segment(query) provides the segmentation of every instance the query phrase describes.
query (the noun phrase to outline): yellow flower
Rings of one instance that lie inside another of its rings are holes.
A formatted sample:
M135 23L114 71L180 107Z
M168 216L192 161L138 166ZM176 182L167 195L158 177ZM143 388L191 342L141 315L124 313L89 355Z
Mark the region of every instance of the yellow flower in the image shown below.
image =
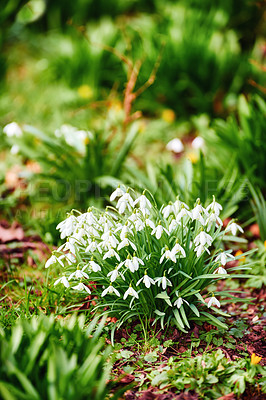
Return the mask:
M195 164L198 160L198 158L196 154L194 153L196 152L188 152L187 155L188 159L190 160L192 164Z
M81 85L78 89L78 93L80 97L84 99L88 99L92 98L93 94L93 91L91 87L90 86L85 84L86 85Z
M254 352L251 356L251 363L252 365L256 365L257 364L261 361L262 357L256 356L256 355Z
M240 250L239 250L235 253L235 257L239 256L244 253ZM246 257L244 256L240 258L239 261L241 262L245 262Z
M264 244L265 250L266 248L266 241L265 239Z
M176 115L175 117L175 112L171 109L164 109L162 112L161 116L164 121L170 123L174 122Z

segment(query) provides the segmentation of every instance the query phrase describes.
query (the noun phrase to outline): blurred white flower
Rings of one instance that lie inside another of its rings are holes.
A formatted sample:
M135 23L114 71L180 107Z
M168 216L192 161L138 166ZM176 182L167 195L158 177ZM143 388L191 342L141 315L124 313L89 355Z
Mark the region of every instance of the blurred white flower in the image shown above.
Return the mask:
M181 140L177 138L175 138L171 140L171 141L167 143L166 148L166 149L175 153L179 153L183 151L184 149L184 148L183 144Z
M204 139L200 136L197 136L192 142L191 144L192 148L196 150L200 149L204 147L205 143Z
M8 124L3 128L3 132L9 137L21 137L23 133L22 129L20 127L16 122L13 122Z
M86 279L90 279L89 278L88 274L84 272L81 270L77 269L76 271L71 274L68 278L68 280L70 280L74 278L75 279L82 279L84 276Z
M124 195L125 193L120 187L120 185L118 188L114 190L115 191L111 194L110 199L110 201L114 201L117 197L120 197Z
M15 155L19 153L20 147L17 145L15 144L11 147L10 152L11 154Z
M70 285L66 277L64 276L61 277L54 282L54 286L55 286L59 283L62 283L67 289Z

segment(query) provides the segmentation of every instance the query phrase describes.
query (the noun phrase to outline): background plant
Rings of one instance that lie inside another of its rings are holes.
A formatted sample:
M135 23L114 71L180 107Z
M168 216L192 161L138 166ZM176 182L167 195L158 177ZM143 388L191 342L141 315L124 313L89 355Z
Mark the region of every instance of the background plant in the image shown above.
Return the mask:
M48 317L34 317L28 321L18 320L15 326L9 331L1 330L0 335L1 358L0 377L0 390L1 396L4 400L13 399L53 399L57 398L72 399L82 399L93 398L100 400L107 398L113 385L111 381L107 382L110 377L110 372L112 365L110 354L110 347L105 348L104 341L100 336L104 325L104 320L98 326L95 318L85 329L84 322L85 318L73 316L66 321L57 320L52 315ZM117 399L120 395L116 393L112 398Z

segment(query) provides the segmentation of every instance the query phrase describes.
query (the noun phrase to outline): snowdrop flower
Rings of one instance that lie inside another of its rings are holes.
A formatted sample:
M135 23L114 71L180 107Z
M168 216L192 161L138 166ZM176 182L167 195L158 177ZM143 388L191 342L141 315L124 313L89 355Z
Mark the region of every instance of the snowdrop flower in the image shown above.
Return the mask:
M85 265L82 270L86 269L88 265L90 267L92 271L96 273L96 272L101 271L101 269L100 265L93 261L93 257L92 257L88 264Z
M162 283L162 289L165 290L167 286L172 286L172 285L171 281L167 278L165 277L165 273L163 277L159 277L155 278L155 283L158 283L159 288Z
M181 252L182 256L182 257L186 257L186 255L185 251L182 247L177 241L172 250L172 254L176 254L175 255L180 252Z
M153 221L146 217L145 221L145 225L151 228L151 229L155 229L155 223L154 225Z
M99 245L102 247L107 247L109 246L113 248L116 248L119 243L115 236L109 231L103 234L101 238L103 240L101 244Z
M13 122L8 124L3 128L3 132L9 137L13 137L13 136L17 137L21 137L23 133L21 128L20 127L16 122Z
M112 294L112 293L116 294L116 296L120 297L120 294L117 289L115 289L112 285L112 284L104 290L103 291L101 297L103 297L107 294L109 293Z
M221 252L221 254L220 252L216 258L215 257L215 262L219 262L220 261L223 266L229 261L228 258L230 258L234 260L235 258L234 256L226 252Z
M159 224L152 230L151 235L152 235L156 234L155 235L158 241L160 239L163 233L164 230L169 236L169 232L161 225L161 222L159 222Z
M104 254L103 259L104 260L108 258L114 257L114 256L116 257L118 261L120 261L120 257L117 253L113 248L109 248L109 250Z
M223 224L222 221L219 216L212 212L208 217L205 222L205 224L207 232L209 232L214 222L216 225L216 227Z
M129 287L130 288L128 288L123 297L124 301L128 296L129 295L138 299L139 297L137 292L132 288L131 283Z
M125 222L127 223L123 226L118 228L118 230L121 229L120 238L122 240L124 240L129 232L130 233L132 234L132 229L128 227L128 222Z
M199 245L205 246L207 244L209 246L211 245L213 240L211 236L202 230L199 234L195 237L194 242L196 246Z
M232 230L231 231L234 236L236 236L238 230L242 233L244 233L243 229L237 224L233 222L234 223L230 224L227 228L227 232L228 230Z
M146 271L144 275L137 283L136 286L138 286L143 280L144 285L145 283L146 288L150 288L151 284L154 285L155 283L155 281L147 275Z
M91 294L91 290L85 285L81 282L79 284L73 287L72 288L72 289L80 291L84 291L84 290L89 294Z
M94 240L86 247L85 251L86 252L84 253L93 252L98 249L99 250L100 250L98 245L97 244L95 240Z
M20 149L20 147L16 144L12 145L12 146L10 150L10 153L13 155L15 155L19 153Z
M61 239L64 239L66 237L70 236L74 231L76 227L77 223L77 219L72 215L71 214L68 218L58 224L56 228L57 229L60 231L61 235L60 234Z
M175 209L174 205L170 204L169 204L162 209L162 213L164 217L164 218L168 218L169 215L175 211Z
M200 136L198 136L192 141L191 145L193 149L197 150L203 148L205 143L204 139Z
M74 254L70 253L66 254L64 258L65 258L69 266L70 265L71 265L75 263L76 262L76 258Z
M180 201L178 195L176 199L176 200L173 204L174 212L175 214L179 213L182 208L186 208L184 209L189 210L189 206L185 203Z
M67 289L70 285L66 277L64 276L61 277L54 282L54 286L55 286L59 283L62 283Z
M186 300L181 298L182 297L178 297L178 299L174 302L174 306L178 306L176 307L179 308L181 307L183 303L185 303L189 305L189 304Z
M75 239L71 238L68 238L66 242L58 248L58 251L63 251L61 250L67 251L68 249L71 253L75 254L76 250L74 243L75 245Z
M166 144L166 149L175 153L179 153L183 151L184 149L184 148L183 144L181 140L177 138L175 138L168 142L167 146Z
M215 275L216 273L219 274L227 274L227 271L222 267L217 268L214 272Z
M169 227L169 231L170 233L176 229L176 227L181 225L181 223L175 219L173 219L170 224Z
M118 188L111 194L110 199L111 202L115 200L118 197L120 197L124 195L125 193L120 187L119 185Z
M164 253L162 255L159 262L161 264L165 258L167 260L171 259L175 264L176 262L175 252L170 251L168 247L166 245L165 249L166 249Z
M199 245L195 247L195 251L197 255L198 259L204 252L205 250L209 255L210 253L210 252L206 246L199 244L201 245Z
M213 196L213 201L208 207L207 205L206 211L208 212L212 211L216 216L219 216L221 209L222 211L222 206L220 204L215 201L215 196Z
M68 280L70 280L74 278L75 279L82 279L84 277L87 279L89 279L89 275L88 277L87 273L84 272L78 269L76 271L71 274L68 278Z
M119 275L122 276L119 272L118 269L119 271L120 266L117 266L116 268L108 273L107 276L110 277L110 281L113 282L116 280Z
M45 268L48 268L49 266L58 262L63 268L64 266L64 265L62 261L62 258L64 258L64 255L59 256L61 257L55 257L57 256L53 255L46 261Z
M133 208L134 208L134 202L132 198L128 192L126 193L124 193L122 197L118 200L116 208L117 208L119 213L122 214L123 214L127 207L129 211Z
M176 220L178 223L181 219L182 218L186 216L190 218L192 218L192 216L191 212L186 209L185 207L181 207L181 209L176 216Z
M213 296L212 296L209 301L207 307L209 308L213 305L217 305L215 306L220 307L220 302Z
M150 202L146 196L145 197L145 192L144 190L143 194L134 201L134 206L138 204L139 202L139 206L142 211L144 210L148 212L149 214L149 209L153 207L152 206Z
M117 249L118 251L123 248L129 246L131 246L136 252L137 250L137 249L133 242L131 241L127 238L126 238L118 245Z
M133 273L139 269L139 264L144 265L144 261L139 258L135 256L132 257L132 260L129 255L126 260L118 265L124 265Z
M205 221L202 215L203 214L208 215L207 211L203 208L201 204L198 203L193 209L191 212L192 220L197 220L203 225L205 225Z

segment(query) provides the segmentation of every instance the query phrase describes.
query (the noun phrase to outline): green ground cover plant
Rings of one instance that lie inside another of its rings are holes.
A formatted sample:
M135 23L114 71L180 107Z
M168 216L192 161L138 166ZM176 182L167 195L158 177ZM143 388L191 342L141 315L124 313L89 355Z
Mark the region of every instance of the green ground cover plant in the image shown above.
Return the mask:
M49 317L42 316L23 321L18 319L17 323L9 330L0 332L1 361L0 374L0 388L1 398L5 400L18 399L46 399L53 400L61 398L68 399L83 399L92 398L96 400L102 400L106 398L114 384L109 379L112 365L111 348L104 346L104 341L100 336L103 330L104 320L97 325L95 318L87 327L83 326L86 318L73 316L66 321L60 320L56 322L53 315ZM117 399L122 394L121 393L113 394L112 398Z

